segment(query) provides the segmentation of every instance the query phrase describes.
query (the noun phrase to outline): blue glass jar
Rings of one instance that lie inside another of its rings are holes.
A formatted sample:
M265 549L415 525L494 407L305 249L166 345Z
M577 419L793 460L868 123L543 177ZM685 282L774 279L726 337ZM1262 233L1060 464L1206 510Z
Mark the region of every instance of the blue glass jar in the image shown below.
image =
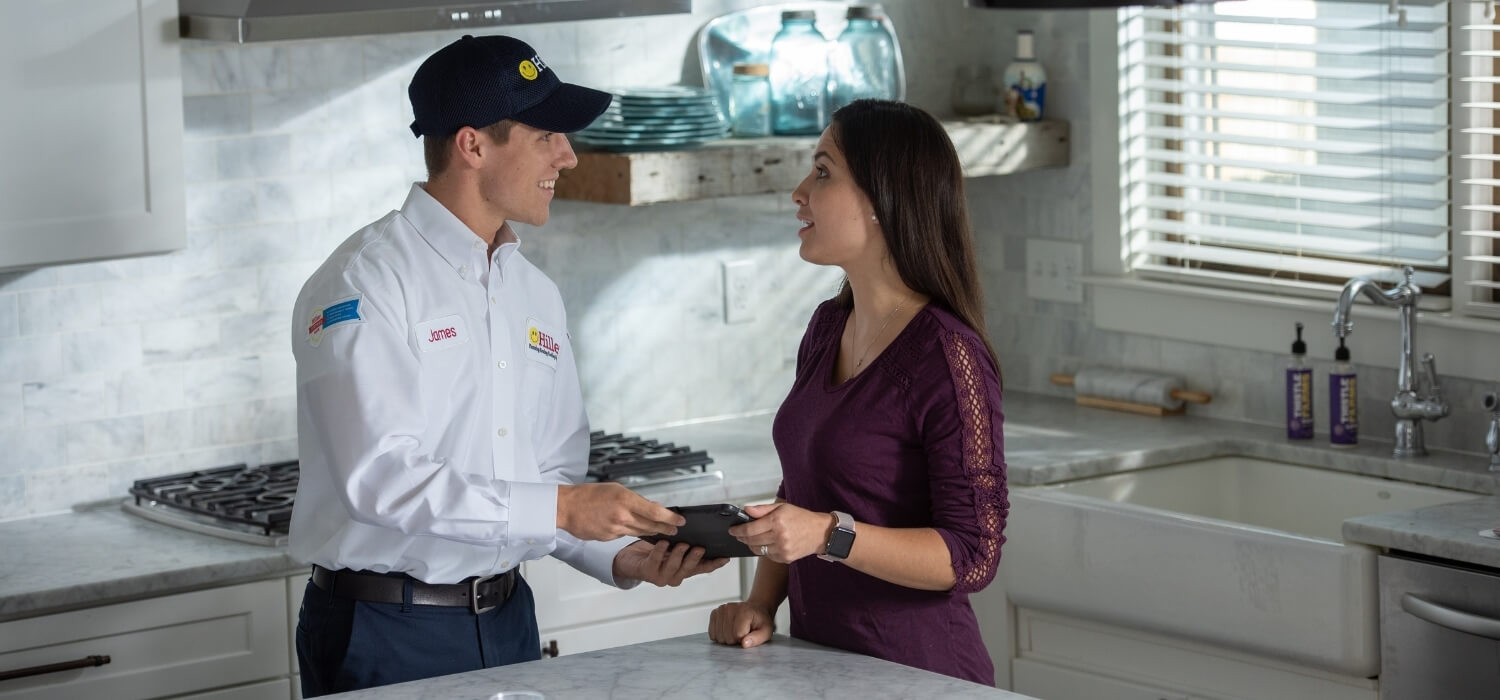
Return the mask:
M830 50L828 92L830 113L855 100L863 98L895 99L897 94L897 67L895 41L886 28L879 5L854 5L847 9L847 25Z
M772 131L771 118L771 102L768 65L763 63L734 63L730 95L731 132L738 137L758 137L770 135Z
M773 38L770 48L770 78L773 130L776 134L795 135L819 134L827 123L825 98L827 79L827 41L815 26L815 12L808 10L782 11L782 27Z

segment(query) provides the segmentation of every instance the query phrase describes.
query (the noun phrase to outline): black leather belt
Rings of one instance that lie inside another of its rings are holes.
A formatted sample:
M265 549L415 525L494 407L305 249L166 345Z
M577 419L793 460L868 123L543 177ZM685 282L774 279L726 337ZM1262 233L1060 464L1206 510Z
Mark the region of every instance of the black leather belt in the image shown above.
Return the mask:
M471 577L454 584L428 584L401 573L387 574L362 571L340 570L332 571L314 564L311 579L315 585L337 597L363 601L400 604L404 602L404 589L409 582L412 586L412 603L418 605L467 607L475 614L484 613L504 604L515 590L518 575L515 569L491 577Z

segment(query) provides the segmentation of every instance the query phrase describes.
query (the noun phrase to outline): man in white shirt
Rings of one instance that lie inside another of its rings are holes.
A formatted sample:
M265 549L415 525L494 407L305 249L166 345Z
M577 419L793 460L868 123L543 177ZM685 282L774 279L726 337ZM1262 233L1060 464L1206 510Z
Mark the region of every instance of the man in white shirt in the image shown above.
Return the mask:
M464 37L428 57L412 78L413 133L423 138L430 181L413 185L403 207L350 236L308 280L295 303L293 346L297 367L301 477L290 530L292 556L315 565L299 618L296 641L305 697L537 659L540 650L531 591L516 569L521 562L552 554L605 583L627 588L642 580L666 586L721 567L727 560L702 560L702 548L647 544L630 536L675 532L681 516L616 484L582 484L589 445L588 427L562 301L555 285L519 252L519 240L507 221L545 224L558 173L578 163L565 135L589 124L609 106L609 94L562 82L529 45L511 37Z

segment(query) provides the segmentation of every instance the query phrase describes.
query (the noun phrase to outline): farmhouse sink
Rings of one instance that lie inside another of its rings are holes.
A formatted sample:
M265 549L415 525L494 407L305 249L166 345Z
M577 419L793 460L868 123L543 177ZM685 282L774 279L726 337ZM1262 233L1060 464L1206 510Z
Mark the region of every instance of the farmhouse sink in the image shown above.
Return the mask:
M1220 457L1045 486L1014 487L1002 568L1007 595L1018 606L1052 611L1220 645L1356 677L1374 677L1379 671L1375 549L1343 542L1339 533L1344 519L1476 498L1475 494L1245 457Z

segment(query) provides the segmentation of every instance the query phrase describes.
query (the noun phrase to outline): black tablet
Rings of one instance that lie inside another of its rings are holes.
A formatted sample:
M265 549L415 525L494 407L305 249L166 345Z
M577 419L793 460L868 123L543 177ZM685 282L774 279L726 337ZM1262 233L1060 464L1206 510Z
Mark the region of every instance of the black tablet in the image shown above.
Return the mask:
M755 556L749 547L729 534L728 529L733 526L749 522L754 519L733 503L690 506L674 506L669 509L684 516L686 523L678 528L675 535L657 535L642 537L644 541L655 543L662 540L673 543L683 542L706 548L705 559Z

